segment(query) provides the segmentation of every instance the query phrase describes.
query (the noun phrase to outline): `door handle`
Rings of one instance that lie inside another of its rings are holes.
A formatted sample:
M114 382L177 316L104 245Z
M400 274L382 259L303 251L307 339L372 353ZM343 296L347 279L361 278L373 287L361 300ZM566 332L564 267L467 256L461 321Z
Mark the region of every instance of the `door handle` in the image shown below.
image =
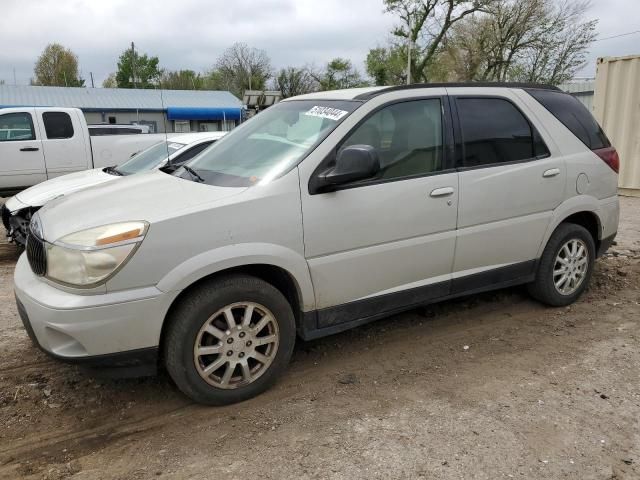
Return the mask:
M547 169L543 174L543 177L546 178L554 177L560 174L560 169L558 168Z
M19 150L25 152L30 152L37 151L40 149L36 147L24 147Z
M441 187L443 188L438 188L431 191L430 196L433 197L440 197L452 195L454 191L453 187Z

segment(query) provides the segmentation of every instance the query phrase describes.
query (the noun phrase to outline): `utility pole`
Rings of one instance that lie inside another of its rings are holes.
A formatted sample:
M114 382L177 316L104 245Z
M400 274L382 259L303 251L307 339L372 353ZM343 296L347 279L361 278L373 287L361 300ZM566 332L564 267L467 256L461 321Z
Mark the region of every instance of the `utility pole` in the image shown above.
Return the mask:
M13 68L13 72L14 86L17 85L16 75L16 71L14 66Z
M408 38L407 36L408 43L407 47L408 51L407 70L407 85L411 85L411 47L412 42L411 38L412 34L412 18L409 12L408 27Z
M135 48L133 40L131 43L131 74L132 78L131 79L133 88L135 89Z
M95 88L94 83L94 79L93 74L94 73L90 72L91 86L93 88Z

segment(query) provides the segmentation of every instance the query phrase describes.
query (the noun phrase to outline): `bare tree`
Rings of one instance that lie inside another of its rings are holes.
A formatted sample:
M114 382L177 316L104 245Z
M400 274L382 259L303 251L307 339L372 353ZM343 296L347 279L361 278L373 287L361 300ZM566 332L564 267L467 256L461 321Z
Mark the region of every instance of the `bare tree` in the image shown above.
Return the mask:
M274 80L274 88L282 93L283 98L286 98L312 92L317 91L319 87L318 83L314 78L307 67L298 68L294 67L288 67L280 70Z
M243 43L236 43L223 52L216 62L214 68L209 74L205 82L206 87L227 90L241 98L246 89L261 90L265 88L267 80L271 77L271 66L269 57L265 51L250 47Z
M470 17L454 27L439 58L442 62L451 64L452 76L459 80L517 80L558 84L568 79L584 64L587 49L595 37L596 21L584 21L583 16L590 6L589 1L572 2L565 0L559 2L552 0L498 0L485 13Z
M496 0L384 0L386 11L396 15L400 20L400 24L392 32L396 39L402 41L395 46L405 45L410 41L412 45L411 72L411 78L415 81L427 81L429 76L429 68L436 57L449 30L457 23L473 13L485 10Z
M57 43L48 44L37 61L34 69L35 79L32 83L36 85L55 86L68 86L73 87L84 86L84 80L79 76L78 62L78 58L72 51Z
M117 86L116 74L113 72L109 74L109 75L102 83L102 88L117 88L118 84Z

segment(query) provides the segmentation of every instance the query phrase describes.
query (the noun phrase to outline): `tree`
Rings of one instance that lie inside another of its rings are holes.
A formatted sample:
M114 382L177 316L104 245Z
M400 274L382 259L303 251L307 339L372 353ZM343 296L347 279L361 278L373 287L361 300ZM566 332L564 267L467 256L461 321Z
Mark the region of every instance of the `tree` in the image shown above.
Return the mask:
M214 67L205 80L205 84L210 88L226 90L241 98L245 90L264 90L268 79L271 77L271 67L270 60L265 51L250 47L243 43L236 43L230 47L218 58Z
M375 85L381 86L402 84L406 83L407 50L396 46L380 47L369 50L366 60L366 69L368 74L374 81Z
M429 80L429 70L438 54L446 35L455 24L470 15L488 9L486 8L497 0L384 0L386 11L399 17L400 23L392 32L395 40L392 44L395 48L403 48L406 52L409 42L412 46L411 61L411 81L418 82Z
M287 67L280 70L275 78L274 85L275 89L281 92L283 98L286 98L312 92L317 91L319 87L318 83L314 78L308 68Z
M126 49L120 56L117 64L118 68L115 78L119 88L154 88L161 75L159 68L159 60L157 56L149 57L147 54L141 55L136 51L132 51L132 49Z
M52 43L46 47L36 62L34 70L35 79L32 83L36 85L80 87L84 85L84 80L80 77L78 67L78 58L72 51L57 43Z
M578 69L584 65L586 51L595 37L596 21L584 21L583 16L589 5L588 1L575 2L547 0L499 0L491 6L485 14L469 18L454 27L450 39L439 58L439 62L450 66L450 75L459 80L501 81L514 80L558 84L571 78Z
M369 85L361 76L357 69L354 68L349 60L342 58L335 58L328 63L323 71L311 73L312 77L317 81L321 90L330 90L352 88Z
M103 88L117 88L118 84L117 86L116 74L112 72L109 75L103 82L102 85Z
M204 82L201 75L192 70L180 70L178 71L163 71L161 75L160 84L163 89L176 90L199 90L203 89Z

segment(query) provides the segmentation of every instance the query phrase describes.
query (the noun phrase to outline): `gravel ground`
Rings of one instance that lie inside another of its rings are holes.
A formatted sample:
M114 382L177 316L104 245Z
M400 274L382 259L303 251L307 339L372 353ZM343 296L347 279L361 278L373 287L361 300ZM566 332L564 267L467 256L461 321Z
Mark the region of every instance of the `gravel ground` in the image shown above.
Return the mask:
M59 479L233 478L404 479L427 478L634 479L640 479L640 199L622 198L622 217L618 243L597 265L590 290L571 308L549 309L529 299L521 287L448 302L402 314L330 338L298 343L290 370L273 389L250 401L224 408L208 408L192 404L165 377L131 380L102 380L84 371L52 361L31 346L17 316L12 294L12 274L17 255L12 245L0 246L0 478Z

